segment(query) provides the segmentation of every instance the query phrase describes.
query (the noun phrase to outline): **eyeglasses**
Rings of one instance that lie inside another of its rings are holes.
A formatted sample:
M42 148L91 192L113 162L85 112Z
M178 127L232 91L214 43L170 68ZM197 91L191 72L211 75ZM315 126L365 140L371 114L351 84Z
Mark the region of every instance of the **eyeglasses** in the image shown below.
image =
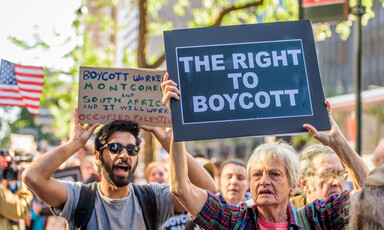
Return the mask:
M129 156L137 156L140 150L140 147L132 144L128 144L127 146L123 146L122 144L118 143L108 143L106 144L100 148L100 152L101 151L106 148L108 148L109 151L114 154L119 154L123 151L124 147L127 151Z
M317 175L321 178L326 182L328 183L332 183L332 182L336 176L336 174L335 172L330 170L325 170L327 171L324 171L319 174L311 174L313 175ZM341 178L341 179L345 181L346 180L348 176L348 172L345 170L341 170L337 172L337 176Z

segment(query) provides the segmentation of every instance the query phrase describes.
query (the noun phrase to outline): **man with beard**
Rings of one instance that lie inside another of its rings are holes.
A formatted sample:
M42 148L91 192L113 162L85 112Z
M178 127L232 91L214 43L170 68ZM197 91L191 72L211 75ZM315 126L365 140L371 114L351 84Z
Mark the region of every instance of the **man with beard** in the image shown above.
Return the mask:
M133 175L137 165L140 140L138 124L132 121L113 121L100 129L95 138L95 159L101 179L97 186L94 208L86 229L146 229L141 208L132 186ZM46 153L30 165L23 173L23 179L30 189L44 202L52 208L54 214L64 217L68 222L68 228L72 229L75 212L79 200L82 183L59 181L51 177L55 170L86 143L98 125L94 124L85 126L80 123L75 112L72 122L72 131L68 142ZM161 229L162 224L175 213L186 211L177 200L171 194L168 185L155 183L149 184L155 194L157 206L157 218L156 229ZM191 182L200 187L216 192L216 185L206 171L189 155L188 164Z

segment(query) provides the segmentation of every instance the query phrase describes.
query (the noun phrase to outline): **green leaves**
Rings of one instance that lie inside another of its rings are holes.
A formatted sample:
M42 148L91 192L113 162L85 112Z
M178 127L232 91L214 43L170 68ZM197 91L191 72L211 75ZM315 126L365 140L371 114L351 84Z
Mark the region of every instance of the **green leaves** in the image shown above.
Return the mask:
M25 41L19 40L15 37L11 36L6 37L13 43L18 46L25 49L26 50L30 50L39 47L47 49L51 48L50 47L47 43L43 42L37 34L35 34L35 36L36 40L34 44L29 44Z

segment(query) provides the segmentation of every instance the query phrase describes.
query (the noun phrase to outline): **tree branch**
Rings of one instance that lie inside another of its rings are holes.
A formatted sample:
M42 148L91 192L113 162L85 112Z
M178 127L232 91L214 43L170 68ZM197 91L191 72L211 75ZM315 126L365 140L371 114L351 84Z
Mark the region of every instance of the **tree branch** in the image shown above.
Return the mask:
M146 53L147 49L148 31L147 27L148 23L147 4L147 0L139 0L139 5L138 3L139 9L139 26L138 43L137 52L138 60L137 60L139 69L140 68L147 68Z
M222 10L219 16L215 22L215 23L207 27L216 27L220 25L224 17L225 16L231 12L234 11L258 6L263 4L263 0L258 0L260 1L250 3L240 6L235 6L233 5L230 7ZM147 68L152 68L154 69L159 67L165 60L165 53L163 53L158 59L155 63L151 65L145 64Z
M149 68L154 69L158 68L165 60L165 53L162 53L160 57L158 58L156 62L151 65L149 65Z
M232 6L221 11L221 12L218 18L215 23L209 26L210 27L216 27L220 25L224 17L225 16L230 13L230 12L247 8L255 7L263 4L263 0L259 0L261 1L253 2L240 6L236 6L232 5Z

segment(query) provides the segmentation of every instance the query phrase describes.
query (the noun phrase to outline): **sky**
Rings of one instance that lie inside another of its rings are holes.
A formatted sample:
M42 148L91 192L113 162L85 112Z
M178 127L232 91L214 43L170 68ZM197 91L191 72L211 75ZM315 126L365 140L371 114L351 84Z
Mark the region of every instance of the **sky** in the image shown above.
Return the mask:
M76 36L75 31L72 27L72 23L76 18L75 11L81 6L81 0L0 0L0 58L19 64L26 65L34 65L64 70L70 67L74 63L69 59L62 58L64 55L74 48L76 44L81 44L81 38ZM7 37L13 36L20 40L24 41L31 45L37 43L34 37L36 33L39 34L40 38L52 47L49 49L40 49L25 50L13 44ZM70 41L67 41L68 36L72 38ZM61 36L55 36L58 32Z
M40 66L51 68L58 70L66 70L74 64L72 60L63 58L63 56L73 49L76 44L81 44L82 38L76 36L75 31L72 27L72 23L76 18L75 12L81 5L81 0L0 0L0 59L4 59L17 64ZM46 50L40 49L25 50L13 44L7 37L12 36L31 45L36 43L35 33L39 34L40 38L52 47ZM5 125L6 121L11 122L17 119L17 115L20 111L20 108L14 107L6 113L0 106L0 115L3 119L3 128ZM5 129L0 129L0 139L4 135ZM66 42L68 37L72 37L72 40ZM61 36L54 36L57 32Z

